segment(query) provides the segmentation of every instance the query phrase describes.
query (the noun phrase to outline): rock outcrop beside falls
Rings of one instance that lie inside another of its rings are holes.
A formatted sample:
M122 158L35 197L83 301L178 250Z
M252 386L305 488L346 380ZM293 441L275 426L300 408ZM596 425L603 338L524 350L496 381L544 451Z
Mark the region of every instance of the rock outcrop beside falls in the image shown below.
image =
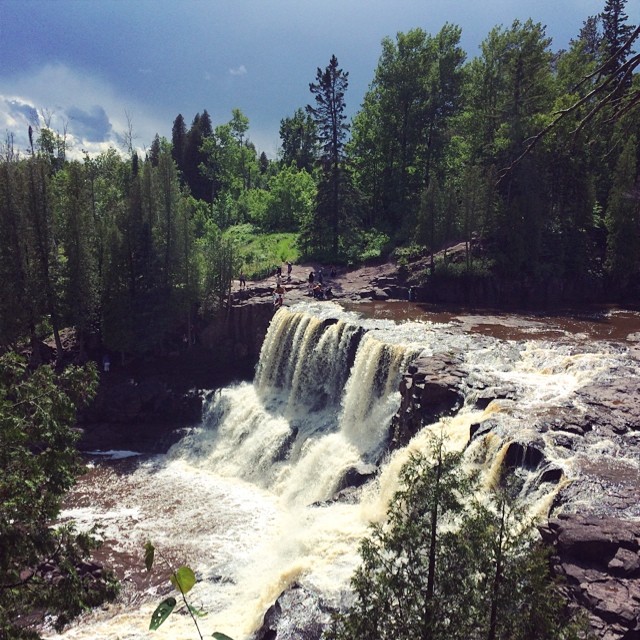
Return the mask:
M640 390L637 378L621 368L607 384L591 384L578 390L574 402L539 413L522 416L520 432L507 439L502 465L505 470L520 466L538 472L538 483L564 481L556 495L550 520L540 530L544 540L553 547L554 571L566 581L565 590L570 599L588 611L592 628L598 637L607 640L628 640L640 638L640 465ZM518 398L516 389L474 387L474 382L465 370L463 356L447 354L421 358L413 362L400 384L401 406L391 425L391 446L403 446L424 425L456 413L469 394L473 394L477 408L485 408L494 400L505 399L517 405ZM572 460L572 476L566 479L562 470L549 463L548 446L558 447L561 455ZM483 436L499 427L491 417L471 427L470 439Z
M321 640L324 631L330 623L333 611L323 600L321 596L313 591L296 583L283 592L265 614L262 625L251 640Z
M465 374L461 367L461 360L458 356L440 354L427 357L421 357L414 361L400 383L401 407L391 423L391 448L398 448L406 445L409 441L424 425L433 423L444 416L452 415L463 406L464 400L461 388Z
M615 518L564 514L550 520L540 530L544 540L554 548L553 562L556 573L565 579L565 590L571 598L590 612L591 625L599 637L608 640L630 640L640 638L640 521L631 521Z

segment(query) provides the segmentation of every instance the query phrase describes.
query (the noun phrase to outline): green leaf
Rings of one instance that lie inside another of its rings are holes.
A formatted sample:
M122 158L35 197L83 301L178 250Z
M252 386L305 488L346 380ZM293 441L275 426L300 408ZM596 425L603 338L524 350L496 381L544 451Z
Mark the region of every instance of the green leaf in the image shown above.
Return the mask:
M197 608L192 606L192 605L187 604L188 610L194 615L201 618L206 616L207 615L206 611Z
M145 545L145 553L144 560L147 571L150 571L153 565L155 553L155 547L149 540Z
M233 640L233 639L226 635L222 633L218 632L214 632L211 636L217 640Z
M162 601L155 610L152 615L149 630L157 630L172 612L176 605L176 598L170 597Z
M171 575L170 580L174 587L184 594L188 593L195 584L196 582L196 578L192 569L187 566L184 566L179 568L176 572Z

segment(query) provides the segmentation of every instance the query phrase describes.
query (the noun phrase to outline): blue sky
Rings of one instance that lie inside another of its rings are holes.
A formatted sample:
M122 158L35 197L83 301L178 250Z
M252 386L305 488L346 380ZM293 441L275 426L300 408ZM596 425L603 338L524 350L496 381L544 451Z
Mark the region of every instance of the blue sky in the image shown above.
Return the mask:
M117 144L117 135L126 131L128 118L132 124L137 146L148 148L156 132L170 138L173 119L181 112L188 126L196 113L207 109L216 125L230 120L232 108L240 108L250 121L249 138L272 158L279 146L279 121L312 100L307 86L314 81L317 67L325 68L333 53L350 78L346 101L350 115L357 111L375 70L383 38L418 27L435 35L447 21L462 27L462 46L469 58L476 57L480 43L495 25L511 26L513 20L530 18L545 25L554 50L563 48L576 36L585 19L602 11L604 0L111 0L0 0L0 133L14 132L17 146L24 149L29 120L47 117L53 129L65 130L74 150L98 151ZM632 24L640 22L640 0L627 0L626 11Z

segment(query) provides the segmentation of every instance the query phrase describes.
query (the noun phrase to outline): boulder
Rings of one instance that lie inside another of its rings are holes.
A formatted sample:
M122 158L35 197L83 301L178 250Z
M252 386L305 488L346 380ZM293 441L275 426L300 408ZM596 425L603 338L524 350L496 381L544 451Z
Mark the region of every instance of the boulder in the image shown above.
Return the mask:
M333 611L322 599L320 595L309 589L295 583L290 587L282 592L275 602L265 613L262 626L253 635L252 640L320 640L324 631L329 625Z

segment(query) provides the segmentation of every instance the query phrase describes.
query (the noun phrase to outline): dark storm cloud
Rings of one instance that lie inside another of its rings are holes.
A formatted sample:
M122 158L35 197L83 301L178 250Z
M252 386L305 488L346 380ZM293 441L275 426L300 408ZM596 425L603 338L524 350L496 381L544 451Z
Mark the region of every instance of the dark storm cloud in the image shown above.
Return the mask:
M35 124L39 123L39 117L36 109L32 105L16 100L7 100L7 104L9 107L12 116L22 115L28 123Z
M71 107L67 109L66 114L69 119L70 129L75 136L91 142L101 142L108 141L112 132L112 125L106 112L102 106L95 105L88 111L75 107Z

